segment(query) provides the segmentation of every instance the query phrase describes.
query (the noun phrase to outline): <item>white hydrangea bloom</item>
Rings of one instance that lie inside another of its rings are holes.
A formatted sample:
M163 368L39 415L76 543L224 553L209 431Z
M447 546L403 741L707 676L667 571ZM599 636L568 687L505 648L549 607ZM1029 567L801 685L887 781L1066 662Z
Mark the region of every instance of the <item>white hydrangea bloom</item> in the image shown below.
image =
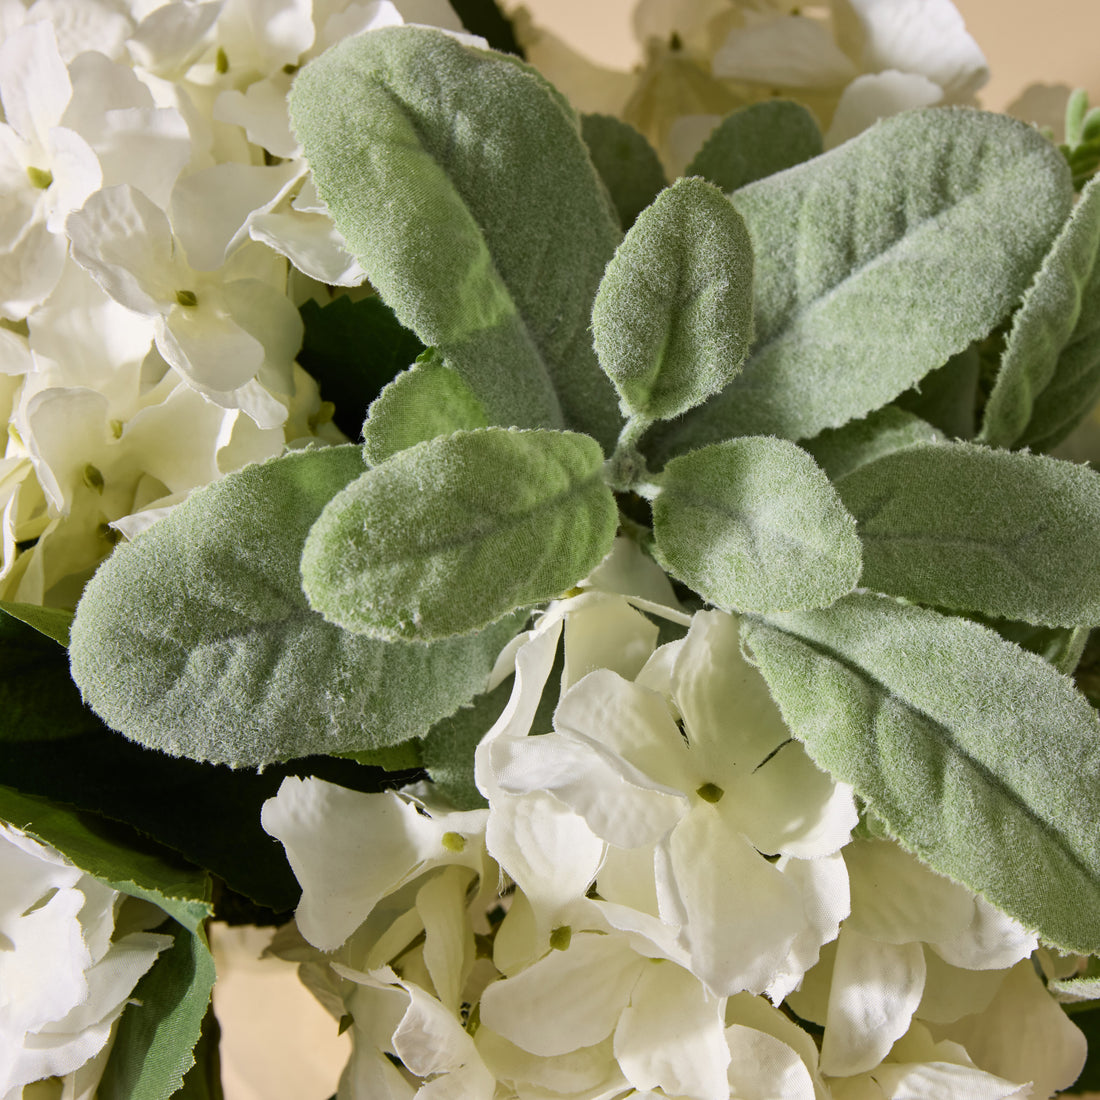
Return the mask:
M134 930L116 938L115 931L120 909L129 899L75 868L55 850L0 821L0 1013L0 1098L17 1100L25 1085L46 1078L70 1078L83 1095L92 1095L116 1024L138 980L172 941L170 936Z

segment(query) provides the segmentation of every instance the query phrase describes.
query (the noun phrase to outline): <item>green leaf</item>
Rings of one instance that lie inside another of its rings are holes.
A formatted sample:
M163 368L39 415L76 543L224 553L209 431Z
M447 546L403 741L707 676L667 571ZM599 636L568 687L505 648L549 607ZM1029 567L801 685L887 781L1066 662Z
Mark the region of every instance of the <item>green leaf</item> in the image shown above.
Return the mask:
M1100 958L1090 957L1084 970L1073 977L1048 980L1047 987L1062 1003L1073 1004L1100 1000Z
M39 633L66 647L69 642L69 636L73 613L65 609L41 606L36 604L18 603L0 600L0 611L13 618L26 624Z
M620 428L613 393L597 366L588 333L590 309L600 277L620 238L617 220L581 140L578 123L567 103L532 69L506 55L468 49L441 31L402 25L348 38L302 68L290 96L291 115L319 189L348 245L399 319L465 378L495 424L555 428L564 422L612 444Z
M221 1029L212 1002L203 1020L199 1040L193 1051L195 1063L185 1075L180 1089L173 1095L175 1100L225 1100L221 1079L220 1039Z
M401 325L390 308L376 296L357 300L343 296L322 307L312 299L301 305L300 312L305 328L303 345L297 357L299 364L318 382L322 397L335 405L334 422L352 440L357 437L368 407L385 385L419 356L425 347L415 335Z
M755 255L755 344L741 373L720 395L663 431L653 444L658 456L740 434L774 434L799 440L878 409L989 331L1016 304L1068 213L1073 198L1066 167L1054 148L1031 128L1008 117L961 109L931 109L904 113L882 121L861 136L812 161L742 188L732 198L749 227Z
M235 472L196 493L131 543L120 545L87 586L73 625L72 672L88 703L112 726L136 741L170 754L250 768L314 753L344 752L392 744L418 736L483 688L496 656L519 624L504 623L483 635L427 647L391 645L345 632L311 611L300 588L299 562L308 531L327 502L363 468L359 447L349 445L291 453Z
M825 430L802 445L813 457L832 481L837 481L862 466L899 449L919 443L945 442L944 436L935 428L917 416L894 405L888 405L859 420L852 421L840 428Z
M488 428L488 420L483 406L461 375L443 364L434 352L427 352L410 369L398 375L372 404L362 430L364 442L364 458L369 465L377 465L393 455L418 443L462 429Z
M916 386L899 395L895 402L897 406L922 418L949 438L972 439L976 433L975 417L979 382L981 374L981 358L977 345L971 345L940 367L926 375Z
M643 209L647 207L668 184L658 156L644 136L627 123L609 115L585 114L582 118L582 135L596 169L608 191L623 229L629 229Z
M723 388L740 368L752 338L752 248L744 222L720 191L700 179L683 179L661 193L651 206L641 213L607 267L592 312L593 342L601 365L617 388L624 415L646 421L676 417Z
M493 49L523 57L523 52L515 36L511 18L505 16L496 0L450 0L450 5L457 15L466 29L471 33L485 38Z
M858 521L864 556L863 586L913 601L1049 626L1092 626L1100 620L1100 476L1088 468L1039 455L999 451L968 443L921 444L901 450L856 469L837 484L842 500Z
M109 1061L96 1094L99 1100L165 1100L177 1093L196 1061L194 1051L200 1039L216 975L214 961L201 927L194 935L181 928L176 931L174 945L161 955L135 988L132 1001L120 1019Z
M1100 215L1100 180L1087 185L1071 216L1042 265L1014 319L995 386L986 404L980 440L998 447L1026 447L1048 450L1067 436L1090 412L1100 393Z
M602 453L596 441L577 433L491 429L459 432L416 445L366 472L331 501L310 533L301 561L303 586L313 608L348 630L389 638L438 639L478 630L508 613L555 597L585 576L610 550L618 517L614 498L602 479Z
M748 437L706 447L670 461L662 476L662 488L652 507L657 556L668 571L718 607L729 610L761 611L825 606L851 590L860 576L860 548L853 521L826 477L808 454L789 441L763 437Z
M0 742L69 738L102 727L95 715L85 707L69 675L67 653L54 638L13 616L8 608L15 605L0 605L5 614L0 614Z
M1056 947L1088 955L1100 947L1100 788L1100 721L1069 679L1041 660L975 623L871 594L849 595L831 608L745 621L742 643L761 671L789 726L819 766L851 785L898 840L935 869L979 892Z
M685 171L685 176L702 176L727 193L818 156L823 152L823 137L812 114L804 107L792 101L774 99L745 107L727 115L712 132Z

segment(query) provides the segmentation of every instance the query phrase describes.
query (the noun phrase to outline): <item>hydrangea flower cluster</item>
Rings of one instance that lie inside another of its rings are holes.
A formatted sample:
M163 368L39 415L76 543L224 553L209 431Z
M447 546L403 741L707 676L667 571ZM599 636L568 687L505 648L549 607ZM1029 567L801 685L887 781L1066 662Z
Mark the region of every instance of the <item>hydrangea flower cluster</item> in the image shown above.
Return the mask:
M792 98L810 107L824 128L827 148L856 135L879 118L917 107L974 103L974 93L990 79L986 60L951 0L830 0L826 3L804 4L781 0L640 0L633 13L634 32L646 55L642 68L631 75L606 69L585 60L527 17L518 22L520 38L531 60L582 109L619 115L647 135L674 175L678 175L723 116L740 107L774 97Z
M231 470L279 454L289 442L342 439L314 382L295 361L303 334L296 304L326 286L355 286L365 278L319 202L287 118L285 96L297 67L342 37L412 19L462 31L446 1L221 0L205 3L17 3L0 12L0 192L0 414L8 421L7 446L0 464L1 549L0 598L72 608L87 578L121 536L133 537L192 491Z
M613 554L576 592L555 603L503 655L495 676L515 675L509 702L476 751L476 776L486 809L455 810L430 785L365 795L315 779L288 779L264 809L263 826L282 843L304 890L295 925L280 932L272 951L300 962L303 980L355 1039L339 1097L536 1097L821 1100L938 1097L1046 1097L1075 1080L1087 1054L1084 1038L1050 997L1032 959L1038 940L1017 923L860 824L852 791L820 772L788 734L760 674L740 656L734 615L680 609L663 574L622 540ZM537 719L543 691L560 692L550 729ZM679 638L660 643L660 621ZM565 660L552 673L563 634Z

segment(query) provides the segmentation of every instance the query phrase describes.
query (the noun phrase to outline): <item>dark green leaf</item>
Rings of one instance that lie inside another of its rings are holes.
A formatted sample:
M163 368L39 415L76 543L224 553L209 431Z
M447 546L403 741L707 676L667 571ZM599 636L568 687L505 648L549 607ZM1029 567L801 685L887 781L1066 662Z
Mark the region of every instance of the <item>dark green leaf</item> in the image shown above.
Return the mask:
M981 367L981 360L977 347L972 345L926 376L915 387L899 395L895 403L898 407L916 415L943 433L946 437L967 440L975 435L976 400Z
M36 604L16 603L0 600L0 611L13 618L27 624L41 634L64 646L68 645L70 628L73 616L72 612L61 608L45 607Z
M840 428L824 430L812 439L802 444L833 481L843 478L857 468L904 447L927 442L945 442L944 437L938 430L917 416L894 405L888 405L859 420L852 421Z
M450 5L458 16L465 28L471 33L483 37L493 49L523 57L523 51L516 38L511 19L505 16L496 0L450 0Z
M646 208L668 184L658 156L643 135L628 124L612 116L596 114L582 115L582 135L591 155L593 163L611 197L623 229L629 229L641 211Z

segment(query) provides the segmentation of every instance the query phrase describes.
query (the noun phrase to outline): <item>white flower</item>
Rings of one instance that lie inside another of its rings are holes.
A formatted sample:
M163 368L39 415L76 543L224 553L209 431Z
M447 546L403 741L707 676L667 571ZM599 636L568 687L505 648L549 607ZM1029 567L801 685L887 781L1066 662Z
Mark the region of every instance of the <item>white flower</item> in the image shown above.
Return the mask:
M71 1076L104 1051L135 984L153 963L158 953L173 943L171 936L135 931L113 939L117 915L126 898L72 866L59 852L0 822L0 1098L15 1100L24 1085L44 1078Z

